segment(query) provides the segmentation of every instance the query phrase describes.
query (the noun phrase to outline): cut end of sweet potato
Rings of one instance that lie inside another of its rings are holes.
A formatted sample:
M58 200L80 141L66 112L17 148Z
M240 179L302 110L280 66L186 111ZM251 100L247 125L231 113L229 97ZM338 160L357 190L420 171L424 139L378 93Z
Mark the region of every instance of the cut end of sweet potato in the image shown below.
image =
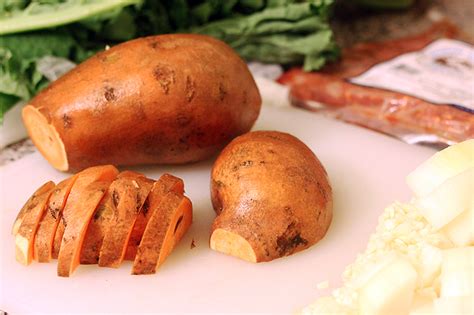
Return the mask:
M252 262L257 262L256 254L249 242L244 238L236 233L232 232L222 229L215 229L211 235L210 244L211 249L228 255L234 256L247 261Z
M15 240L15 257L18 262L24 265L28 265L31 263L32 259L32 255L29 250L30 246L29 240L26 238L20 235L16 235Z
M22 114L23 120L29 135L35 145L52 166L61 171L67 171L69 167L66 152L63 141L61 139L57 131L53 125L49 124L47 118L36 108L31 105L28 105L23 108Z

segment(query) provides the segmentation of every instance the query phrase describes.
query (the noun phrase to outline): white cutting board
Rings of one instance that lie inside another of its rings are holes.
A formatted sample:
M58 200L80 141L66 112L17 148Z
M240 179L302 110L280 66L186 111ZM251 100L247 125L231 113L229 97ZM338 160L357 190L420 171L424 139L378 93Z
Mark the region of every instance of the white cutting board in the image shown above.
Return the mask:
M214 215L209 196L209 177L212 161L177 167L152 166L135 168L156 179L165 171L184 178L186 191L194 204L194 222L184 239L154 276L130 276L131 262L126 262L118 269L100 268L96 266L80 266L70 279L56 277L56 262L45 264L34 263L27 267L17 264L14 257L14 240L10 233L11 224L22 205L38 186L48 180L60 180L69 175L55 171L37 152L0 169L1 190L0 233L0 309L10 314L29 313L145 313L291 313L341 284L341 274L345 266L353 261L357 253L363 250L370 234L376 226L377 219L384 207L396 200L405 201L411 197L405 182L405 176L418 165L434 153L432 149L406 144L383 135L296 109L264 107L255 129L271 129L289 132L304 141L318 156L327 169L334 191L334 219L326 237L313 247L297 254L267 263L253 264L211 251L208 246L209 231ZM323 291L317 289L317 284L329 279L330 288ZM189 248L193 238L197 247Z

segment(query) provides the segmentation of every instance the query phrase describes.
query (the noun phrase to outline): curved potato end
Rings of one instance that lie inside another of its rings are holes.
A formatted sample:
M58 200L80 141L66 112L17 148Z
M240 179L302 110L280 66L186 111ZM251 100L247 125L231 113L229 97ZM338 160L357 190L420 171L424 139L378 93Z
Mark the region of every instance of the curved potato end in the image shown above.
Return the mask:
M257 262L256 254L249 242L241 236L235 233L219 228L214 230L211 236L210 243L211 249L228 255L234 256L247 261L255 263Z
M65 147L63 142L59 134L54 126L48 123L47 118L35 107L28 105L23 108L22 113L23 120L29 135L36 147L52 166L61 171L67 171L69 167Z

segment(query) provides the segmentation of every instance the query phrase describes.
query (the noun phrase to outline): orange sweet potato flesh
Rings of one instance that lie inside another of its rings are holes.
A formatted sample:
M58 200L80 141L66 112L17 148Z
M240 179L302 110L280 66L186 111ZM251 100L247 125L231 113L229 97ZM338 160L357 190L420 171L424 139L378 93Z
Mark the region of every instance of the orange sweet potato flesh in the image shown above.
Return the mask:
M104 233L98 262L99 266L118 268L123 260L132 231L137 217L142 210L143 205L153 185L154 181L141 174L129 171L126 171L119 174L118 178L113 182L109 188L109 195L117 197L111 199L116 202L111 202L114 210L108 225L104 229Z
M150 207L150 201L148 198L144 204L141 211L137 217L133 229L131 233L126 251L125 258L127 260L134 260L137 252L137 249L140 243L149 219L153 213L154 209ZM181 179L169 174L164 173L154 185L153 187L155 202L158 203L160 198L162 198L167 192L172 191L180 194L184 194L184 184Z
M34 243L34 258L39 262L49 262L52 257L52 249L55 233L62 214L62 212L71 189L77 177L76 174L58 184L53 191L49 199L48 203L38 227Z
M171 34L136 39L117 45L90 58L40 92L23 110L23 119L29 135L44 157L56 168L63 171L77 171L90 166L104 164L125 165L148 164L173 164L193 162L212 156L234 137L250 130L260 111L261 100L257 87L245 62L225 43L208 36L193 34Z
M141 174L128 171L119 174L117 178L112 182L104 198L97 208L92 219L89 224L84 241L81 253L80 264L98 264L101 250L106 233L108 231L108 246L112 245L111 243L119 234L128 239L130 233L137 215L146 199L154 181L146 178ZM125 250L127 243L126 241L118 253L121 257L121 252ZM123 226L123 217L127 216L127 226ZM119 246L114 241L113 246ZM106 253L103 259L108 259ZM127 230L124 236L123 229ZM115 256L115 247L112 252ZM118 216L121 216L119 221Z
M69 277L80 262L80 253L82 248L82 244L91 218L100 202L103 198L111 183L118 174L118 170L113 166L107 165L88 168L79 174L77 179L71 190L63 212L61 225L64 225L64 233L62 237L58 258L58 276Z
M15 223L19 225L15 235L15 255L17 261L25 265L29 265L33 258L33 248L35 235L40 221L48 202L50 196L54 189L55 185L53 182L48 182L39 189L30 199L22 210L23 211Z
M150 209L154 210L146 227L133 264L132 274L138 275L155 273L157 268L161 265L190 226L192 221L192 205L189 199L183 196L183 194L172 191L168 193L163 197L160 197L160 192L152 190L149 196Z
M18 214L14 222L12 229L12 235L16 235L23 220L23 219L28 212L35 207L38 202L38 198L44 194L49 192L55 185L53 182L49 181L36 190L33 194L27 201L22 208Z

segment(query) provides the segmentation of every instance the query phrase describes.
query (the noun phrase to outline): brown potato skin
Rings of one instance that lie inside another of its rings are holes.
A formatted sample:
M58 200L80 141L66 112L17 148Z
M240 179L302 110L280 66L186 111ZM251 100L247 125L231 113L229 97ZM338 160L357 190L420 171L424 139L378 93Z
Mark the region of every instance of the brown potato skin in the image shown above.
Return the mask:
M90 58L53 83L34 98L29 104L38 109L55 128L64 144L67 156L69 171L78 171L90 166L104 164L125 165L148 164L181 164L205 159L216 153L233 138L250 130L260 111L261 99L255 83L244 61L225 43L208 36L191 34L174 34L140 38L113 47Z
M289 255L307 248L319 241L326 233L332 219L332 191L326 171L314 153L300 140L288 134L274 131L257 131L245 134L234 139L221 153L214 164L211 176L211 195L213 207L218 215L212 225L212 231L219 228L238 234L247 240L255 252L257 263Z

